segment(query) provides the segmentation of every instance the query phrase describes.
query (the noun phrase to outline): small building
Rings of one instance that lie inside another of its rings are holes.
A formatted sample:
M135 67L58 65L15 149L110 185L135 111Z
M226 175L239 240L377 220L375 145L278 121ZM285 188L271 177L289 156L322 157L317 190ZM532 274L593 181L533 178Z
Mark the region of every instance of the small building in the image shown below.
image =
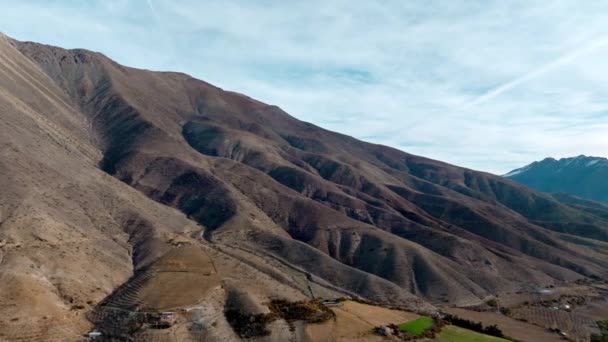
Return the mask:
M393 329L387 326L383 326L378 329L378 333L382 336L389 337L387 336L392 336L394 333Z
M321 302L321 304L327 307L338 307L343 305L340 301L336 300L325 300Z
M434 312L430 314L431 317L437 320L437 319L442 320L445 318L445 315L439 312Z
M157 329L165 329L169 328L176 323L177 317L175 312L169 311L159 313L157 312L150 312L146 314L147 325L148 324L150 328Z
M161 325L165 325L172 326L175 322L177 318L175 312L171 312L167 311L169 312L162 312L159 319L159 324Z
M93 340L101 337L102 335L102 333L101 332L97 330L94 330L88 333L88 335L89 339Z

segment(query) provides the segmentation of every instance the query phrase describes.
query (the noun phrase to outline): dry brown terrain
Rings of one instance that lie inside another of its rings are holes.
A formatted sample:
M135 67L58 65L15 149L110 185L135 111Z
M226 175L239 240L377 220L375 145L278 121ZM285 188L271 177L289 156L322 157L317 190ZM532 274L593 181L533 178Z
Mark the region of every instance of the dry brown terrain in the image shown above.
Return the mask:
M381 307L369 305L351 301L345 301L343 306L331 308L336 314L335 319L321 324L312 324L306 326L306 333L309 341L321 342L340 341L381 341L386 339L372 332L375 327L391 324L399 324L413 320L419 317L419 315L403 311L389 309Z
M177 73L140 70L122 66L100 54L82 49L69 50L28 42L18 42L0 34L0 282L0 340L49 341L75 340L93 328L122 339L231 341L240 339L224 316L225 308L239 308L245 316L267 315L269 302L274 299L298 300L355 296L417 312L433 312L433 304L474 305L491 296L537 287L565 284L582 279L605 279L608 275L608 222L606 218L496 176L462 168L361 141L295 119L278 108ZM337 334L347 334L347 325L370 326L397 313L347 304L338 314ZM279 319L268 324L269 335L255 337L256 341L303 340L308 328ZM148 314L173 309L179 318L170 329L148 329Z
M167 311L191 305L200 302L209 290L220 285L220 279L210 258L201 247L192 245L174 248L151 266L149 271L155 275L142 285L137 294L138 306L146 310Z

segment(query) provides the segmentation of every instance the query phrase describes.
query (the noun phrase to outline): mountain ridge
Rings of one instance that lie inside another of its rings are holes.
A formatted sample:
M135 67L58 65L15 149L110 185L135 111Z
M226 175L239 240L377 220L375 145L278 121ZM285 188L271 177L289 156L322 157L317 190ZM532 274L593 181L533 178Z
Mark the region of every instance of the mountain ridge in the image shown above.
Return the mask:
M552 158L546 158L510 172L503 176L531 187L537 190L550 193L557 193L561 192L588 199L608 203L608 196L606 193L608 186L604 180L608 173L608 159L601 157L595 157L580 155L576 157L556 159Z
M99 313L101 306L124 297L118 285L155 281L153 270L181 239L204 250L226 286L216 291L251 293L248 301L260 304L273 297L308 298L310 287L328 297L349 293L376 302L416 310L433 310L433 302L466 305L480 303L489 296L533 287L607 276L608 220L595 210L582 209L497 176L415 156L389 147L368 143L297 120L280 109L179 73L148 71L121 66L101 54L80 49L71 50L7 39L0 51L4 81L0 99L3 110L0 140L6 157L0 167L7 180L2 202L23 209L26 194L42 190L61 198L62 207L79 209L55 217L56 205L44 196L36 197L31 207L58 222L75 222L65 226L54 223L47 233L71 241L82 241L82 259L105 270L111 279L92 299L85 295L95 280L94 274L85 285L70 285L81 273L56 263L52 267L63 271L58 278L45 271L32 278L17 262L38 255L35 249L17 247L16 243L31 243L40 233L31 227L4 220L1 224L2 241L14 241L4 253L14 272L28 279L46 279L60 290L50 290L41 294L70 292L51 303L68 312L71 301ZM110 251L121 251L119 259L97 252L96 242L74 237L72 226L97 234ZM54 183L55 179L82 190L83 198ZM52 262L36 256L31 265L44 270ZM2 272L0 286L7 287L13 275ZM2 313L15 302L0 303ZM66 255L74 255L73 249L58 249ZM257 287L253 279L265 282L265 288ZM111 234L103 232L106 226L113 226ZM197 263L208 259L196 256Z

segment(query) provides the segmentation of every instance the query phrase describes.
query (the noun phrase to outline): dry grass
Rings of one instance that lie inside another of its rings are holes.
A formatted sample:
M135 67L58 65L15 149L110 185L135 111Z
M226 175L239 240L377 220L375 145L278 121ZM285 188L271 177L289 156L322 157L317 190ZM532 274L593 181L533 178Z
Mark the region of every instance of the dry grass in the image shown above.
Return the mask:
M412 313L399 310L388 309L384 307L350 301L345 301L341 307L333 307L330 309L336 313L335 319L321 324L311 324L306 326L306 332L311 341L329 342L332 341L381 341L384 339L372 332L376 326L401 323L418 318L419 315Z
M190 245L192 246L175 247L159 260L152 265L149 269L156 274L139 290L138 300L143 308L161 311L194 305L200 301L210 289L220 285L220 278L216 271L212 260L199 245Z

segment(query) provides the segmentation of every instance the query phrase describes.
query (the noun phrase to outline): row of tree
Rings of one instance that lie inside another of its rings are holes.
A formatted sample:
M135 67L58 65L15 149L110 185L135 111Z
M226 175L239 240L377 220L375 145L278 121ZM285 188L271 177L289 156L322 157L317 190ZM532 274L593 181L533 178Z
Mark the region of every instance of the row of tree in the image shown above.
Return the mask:
M448 314L444 314L443 319L453 325L485 334L497 337L504 338L505 336L503 333L496 325L492 325L485 327L479 322L472 321L453 315Z

